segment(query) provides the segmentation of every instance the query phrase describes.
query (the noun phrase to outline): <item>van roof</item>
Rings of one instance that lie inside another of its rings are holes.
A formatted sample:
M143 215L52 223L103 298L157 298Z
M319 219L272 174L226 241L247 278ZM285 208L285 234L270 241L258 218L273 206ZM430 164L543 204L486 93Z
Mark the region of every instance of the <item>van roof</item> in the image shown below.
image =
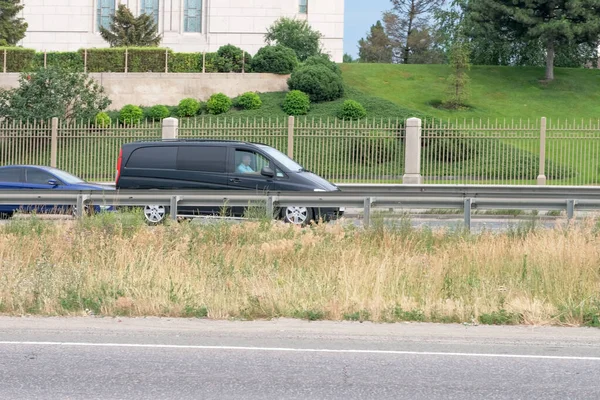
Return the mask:
M154 144L177 143L233 143L242 144L259 145L270 146L264 143L256 142L250 142L238 140L216 139L163 139L161 140L141 140L133 142L126 143L126 145L139 144Z

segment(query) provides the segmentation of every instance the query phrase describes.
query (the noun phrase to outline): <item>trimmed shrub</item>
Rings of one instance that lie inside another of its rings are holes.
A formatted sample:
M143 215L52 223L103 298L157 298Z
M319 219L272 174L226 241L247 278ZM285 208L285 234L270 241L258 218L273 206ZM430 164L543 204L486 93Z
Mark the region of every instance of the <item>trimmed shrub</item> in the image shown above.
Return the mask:
M137 48L131 47L127 49L127 55L128 63L127 68L128 72L165 72L165 59L167 50L170 54L171 51L163 48L147 47L139 47ZM124 49L121 49L123 52L124 57Z
M293 90L288 92L282 105L282 109L289 115L303 115L307 114L310 108L310 99L308 95L298 90Z
M210 114L216 115L228 112L232 105L232 101L229 97L222 93L216 93L211 96L208 101L206 106L207 110Z
M304 61L303 66L316 66L321 65L326 67L341 77L342 73L340 67L335 63L331 61L328 55L324 54L309 57Z
M196 115L200 109L200 103L198 100L191 98L185 98L180 101L178 106L177 115L180 117L192 117Z
M101 112L96 115L95 120L95 126L99 127L100 128L105 128L110 126L112 122L110 116L105 112Z
M217 52L217 56L214 62L218 72L235 72L237 73L242 72L242 67L247 72L251 70L251 65L252 57L246 52L244 52L241 48L228 44L230 45L225 45L219 48Z
M273 46L266 46L258 50L257 54L252 58L252 71L255 72L282 74L291 74L299 64L296 54L292 49L279 45Z
M315 102L335 100L342 97L344 93L344 88L342 78L323 65L314 65L310 66L306 66L296 69L288 80L288 86L290 90L299 90L309 95L311 101Z
M35 50L31 49L27 49L18 47L0 47L1 57L4 57L4 52L6 49L6 68L7 72L21 72L28 71L32 69L35 56Z
M77 52L46 52L46 67L57 67L65 71L84 72L84 61L82 55ZM34 64L35 68L44 68L44 53L40 52L35 54Z
M257 93L253 92L246 92L238 98L236 102L236 106L245 110L254 110L259 109L262 105L262 101Z
M169 72L176 73L190 73L194 72L197 73L202 72L202 53L169 53L168 66Z
M135 125L141 121L143 117L143 110L138 106L129 104L122 107L119 113L119 118L122 122L127 125Z
M205 65L205 72L208 73L214 73L219 72L217 66L217 60L218 56L217 53L207 53L204 55L205 59L204 61ZM200 54L200 71L202 71L202 54Z
M367 113L365 109L359 102L352 100L346 100L342 105L341 109L339 110L338 117L345 120L354 120L361 119L366 117Z
M170 116L170 111L166 106L162 105L155 105L149 109L147 113L147 117L153 120L161 120Z

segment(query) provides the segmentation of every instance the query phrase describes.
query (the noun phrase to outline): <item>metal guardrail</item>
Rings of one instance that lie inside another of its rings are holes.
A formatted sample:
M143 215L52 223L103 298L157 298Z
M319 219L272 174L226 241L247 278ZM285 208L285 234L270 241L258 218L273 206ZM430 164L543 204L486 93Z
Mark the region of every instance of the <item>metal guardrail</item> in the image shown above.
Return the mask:
M364 226L370 225L372 208L398 208L407 210L429 208L464 209L464 225L470 229L472 209L524 209L566 210L568 219L573 219L576 210L600 210L600 187L519 186L411 185L340 185L342 192L286 192L258 193L246 191L135 190L79 191L17 190L4 190L0 192L0 204L39 205L68 205L76 206L76 212L80 217L85 205L93 204L98 205L129 206L160 205L170 207L171 218L177 218L179 207L264 205L268 214L273 215L276 207L298 206L321 207L346 207L364 209Z

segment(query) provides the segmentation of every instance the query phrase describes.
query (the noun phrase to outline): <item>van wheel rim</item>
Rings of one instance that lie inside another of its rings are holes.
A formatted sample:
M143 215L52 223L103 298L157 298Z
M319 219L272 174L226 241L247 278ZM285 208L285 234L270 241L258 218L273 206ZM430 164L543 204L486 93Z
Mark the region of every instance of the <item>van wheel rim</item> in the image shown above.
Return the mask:
M144 211L145 218L150 222L155 223L161 222L164 218L166 214L166 211L164 206L149 205L150 206L145 206Z
M286 210L286 219L291 223L297 225L302 225L307 221L308 217L308 209L305 207L287 207Z

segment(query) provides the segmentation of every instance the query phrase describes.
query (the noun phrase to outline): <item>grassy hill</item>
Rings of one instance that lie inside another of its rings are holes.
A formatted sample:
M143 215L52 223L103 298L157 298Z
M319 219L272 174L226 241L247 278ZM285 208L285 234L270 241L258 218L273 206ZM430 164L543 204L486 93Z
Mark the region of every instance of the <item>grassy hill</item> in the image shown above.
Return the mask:
M462 118L537 119L543 116L554 119L579 119L600 118L600 70L557 68L555 72L555 81L548 84L540 83L545 73L542 68L520 67L473 66L469 74L471 81L471 111L450 111L437 108L433 105L444 98L446 87L446 79L450 72L450 67L446 65L400 65L378 64L342 64L344 81L347 85L363 92L367 95L376 96L390 101L405 109L413 109L422 113L442 118Z

